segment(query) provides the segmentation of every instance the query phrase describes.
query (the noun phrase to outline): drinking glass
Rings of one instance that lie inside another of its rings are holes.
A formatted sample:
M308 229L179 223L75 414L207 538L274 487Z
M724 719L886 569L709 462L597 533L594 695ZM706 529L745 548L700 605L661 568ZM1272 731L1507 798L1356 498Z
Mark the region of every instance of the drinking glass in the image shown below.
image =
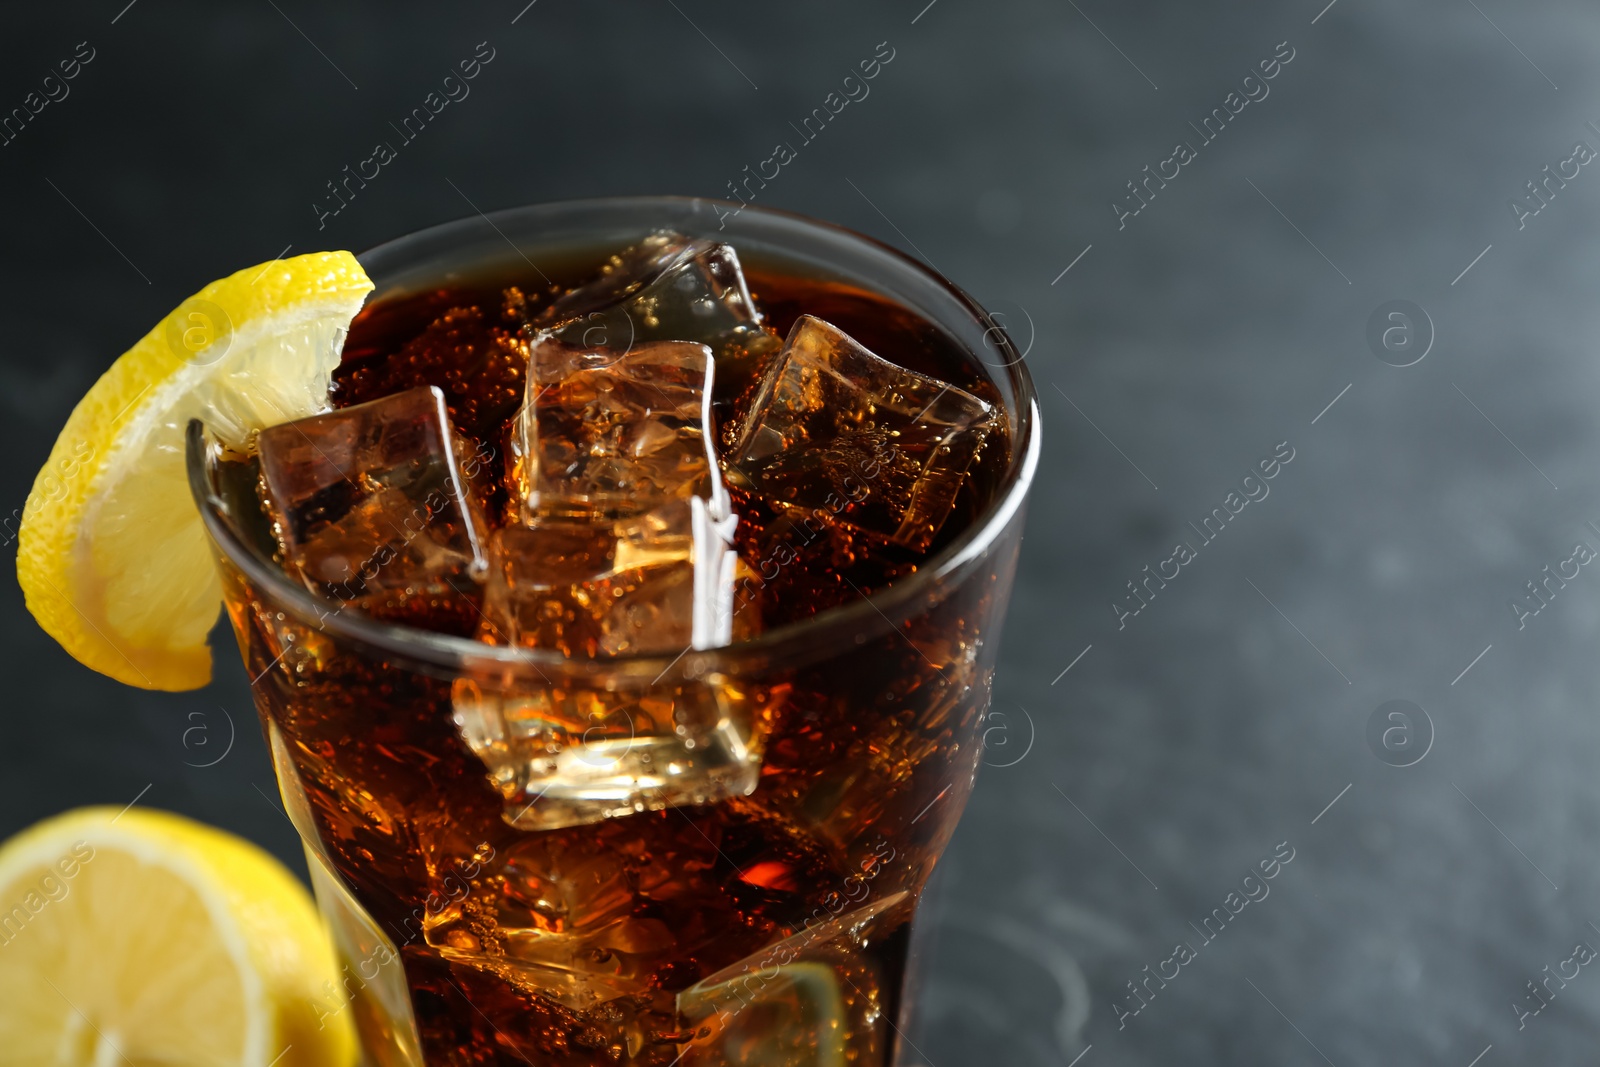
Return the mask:
M983 365L1001 401L999 478L982 511L918 570L876 593L724 648L587 660L538 649L504 647L383 622L313 596L276 566L247 479L225 473L200 425L190 426L188 471L223 580L226 603L270 748L285 808L304 843L314 889L343 963L341 988L327 988L322 1016L352 1012L368 1062L381 1067L481 1063L882 1065L894 1062L908 1005L910 927L918 898L974 786L1002 616L1012 584L1028 489L1039 455L1036 403L1028 373L1006 333L958 288L907 256L847 230L781 212L700 199L655 197L579 201L519 208L442 225L384 244L359 258L377 286L368 305L488 278L525 277L570 254L626 245L657 228L732 242L746 262L866 289L913 312Z

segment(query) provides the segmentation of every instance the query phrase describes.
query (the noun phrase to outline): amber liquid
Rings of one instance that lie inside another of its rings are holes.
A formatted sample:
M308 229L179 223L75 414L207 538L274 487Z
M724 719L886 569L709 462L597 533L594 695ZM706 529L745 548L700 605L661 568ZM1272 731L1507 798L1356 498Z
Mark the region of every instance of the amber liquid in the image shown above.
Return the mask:
M888 1064L895 1049L912 909L973 784L994 651L983 632L1009 587L1015 544L998 545L975 574L893 629L874 617L803 663L765 655L731 659L728 674L757 719L765 746L758 788L746 798L637 814L564 830L518 831L502 817L502 800L452 721L452 672L363 648L275 610L245 575L223 563L228 600L289 805L320 877L343 888L388 941L345 931L345 1009L330 992L328 1011L352 1011L374 1063L406 1063L410 1013L426 1064ZM494 353L506 279L487 287L424 294L367 308L352 325L333 398L342 406L419 383L445 388L459 430L496 446L522 391L518 367ZM961 533L991 501L1008 461L1001 433L974 464L953 514L926 555L819 534L745 494L737 498L742 552L759 562L787 543L784 561L756 592L764 630L809 616L910 575ZM857 287L746 265L753 295L781 335L801 312L824 317L889 359L999 402L981 364L923 318ZM476 309L448 345L396 355L449 309ZM420 606L413 624L449 630ZM522 288L532 302L547 292L542 281ZM399 1011L384 989L405 991Z

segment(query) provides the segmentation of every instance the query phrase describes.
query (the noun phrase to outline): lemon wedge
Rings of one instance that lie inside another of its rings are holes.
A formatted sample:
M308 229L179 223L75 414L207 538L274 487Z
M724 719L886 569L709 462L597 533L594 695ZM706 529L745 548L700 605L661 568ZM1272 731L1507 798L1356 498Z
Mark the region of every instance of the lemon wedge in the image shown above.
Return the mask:
M83 808L42 822L0 846L0 1047L5 1063L21 1067L111 1067L126 1064L171 1067L348 1067L355 1059L354 1028L342 1001L334 952L309 895L275 859L244 840L178 816L145 809Z
M205 685L212 664L206 638L218 615L221 594L213 557L185 478L184 434L189 419L199 417L224 440L242 444L251 431L325 410L330 373L340 358L342 334L374 285L348 251L302 255L250 268L213 283L178 307L110 367L73 411L28 496L19 533L18 572L27 606L44 629L83 664L126 683L149 689L183 690Z

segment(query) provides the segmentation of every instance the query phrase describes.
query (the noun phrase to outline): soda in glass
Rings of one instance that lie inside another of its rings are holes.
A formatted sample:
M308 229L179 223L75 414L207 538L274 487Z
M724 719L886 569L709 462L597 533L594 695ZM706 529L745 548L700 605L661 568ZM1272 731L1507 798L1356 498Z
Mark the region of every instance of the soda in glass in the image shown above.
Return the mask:
M1026 492L1038 457L1037 414L1028 375L1005 333L962 292L921 265L860 235L792 215L687 198L637 198L535 206L452 223L397 240L360 257L378 287L348 331L327 412L267 429L232 449L191 423L189 468L280 783L343 965L341 988L328 988L322 1017L350 1012L373 1065L885 1065L905 1040L915 905L974 785L1001 621L1015 568Z

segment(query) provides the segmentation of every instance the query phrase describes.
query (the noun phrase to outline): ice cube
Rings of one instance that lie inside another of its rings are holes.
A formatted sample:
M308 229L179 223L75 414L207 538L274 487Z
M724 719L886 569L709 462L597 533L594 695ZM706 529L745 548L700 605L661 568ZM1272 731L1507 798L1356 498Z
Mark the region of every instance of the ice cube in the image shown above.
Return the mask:
M453 434L441 389L424 386L367 403L265 429L258 440L265 501L284 560L313 591L383 617L402 609L439 618L447 629L471 631L477 618L476 585L487 572L486 528L461 465L463 442Z
M555 649L570 657L671 652L720 646L733 639L733 594L738 558L731 546L737 515L714 520L707 502L697 497L669 502L644 513L601 524L572 518L536 519L533 524L497 530L492 539L493 571L489 581L481 637L489 642ZM741 620L747 629L754 623L754 613L745 613Z
M543 310L532 323L534 329L552 329L570 325L624 301L667 271L713 246L714 242L693 239L674 231L662 230L651 233L637 243L611 256L594 279L567 292Z
M764 377L728 461L728 476L781 508L813 513L829 521L840 521L917 551L926 549L950 513L969 468L994 422L992 406L959 388L897 366L877 356L832 325L811 316L801 316Z
M746 283L737 253L730 245L661 232L614 258L603 277L561 299L539 320L538 327L566 343L619 356L637 345L664 340L701 342L709 346L718 364L715 398L720 420L731 423L735 401L755 383L769 354L779 349L779 338L765 325Z
M606 308L598 309L553 330L560 339L579 345L601 344L613 349L626 349L629 342L642 343L657 340L691 340L705 342L722 362L776 349L776 338L763 328L761 316L750 295L736 251L730 245L696 241L685 248L666 269L627 298Z
M652 953L672 945L671 934L659 920L630 915L639 902L629 870L631 858L592 839L578 842L549 835L518 835L486 865L487 869L466 900L450 900L423 918L426 941L449 961L511 971L517 981L535 987L541 995L580 1011L604 1001L646 991Z
M761 762L760 717L747 687L730 686L720 675L662 683L650 676L621 676L602 682L510 678L487 666L459 677L453 689L454 720L463 739L484 764L491 784L503 797L503 821L522 830L558 829L675 805L700 804L747 794L757 785Z
M523 501L523 519L572 518L596 521L637 514L669 500L704 494L726 512L720 476L706 431L714 366L710 350L703 344L672 341L646 343L620 354L544 338L532 346L526 398L513 430L514 460L510 468L511 492Z
M489 643L555 649L568 656L590 657L598 650L599 626L593 614L590 589L609 569L615 550L613 534L604 526L573 520L542 520L532 527L514 526L493 532L490 544L491 572L485 588L484 616L477 636Z
M707 649L723 646L734 639L733 599L740 559L733 549L733 536L739 520L736 514L714 515L713 504L695 496L684 503L674 502L639 516L617 521L614 568L617 575L644 574L666 565L669 573L641 582L632 596L620 601L610 614L601 647L605 653L665 651L685 637L684 647ZM754 616L744 617L741 638L753 633Z
M893 1043L888 1029L895 1026L894 975L886 973L869 947L889 937L909 921L914 902L908 892L898 891L844 913L807 926L795 934L701 980L676 996L687 1039L680 1047L679 1061L686 1067L709 1067L731 1063L790 1064L878 1063Z
M760 770L760 748L746 694L715 677L657 685L664 670L618 675L614 687L558 682L531 685L488 668L467 673L454 688L455 721L469 747L480 757L505 802L504 817L513 826L534 830L579 825L633 812L747 794L754 787ZM706 501L693 497L606 524L548 519L495 532L492 543L493 561L479 636L487 642L555 649L572 659L652 652L677 657L690 649L720 646L754 625L755 612L742 613L738 631L731 611L737 556L729 544L737 516L714 520Z
M764 328L762 317L749 292L737 253L731 245L663 231L613 257L599 278L561 297L538 317L533 326L573 345L623 352L638 343L662 340L699 341L710 346L720 362L776 350L777 338Z

